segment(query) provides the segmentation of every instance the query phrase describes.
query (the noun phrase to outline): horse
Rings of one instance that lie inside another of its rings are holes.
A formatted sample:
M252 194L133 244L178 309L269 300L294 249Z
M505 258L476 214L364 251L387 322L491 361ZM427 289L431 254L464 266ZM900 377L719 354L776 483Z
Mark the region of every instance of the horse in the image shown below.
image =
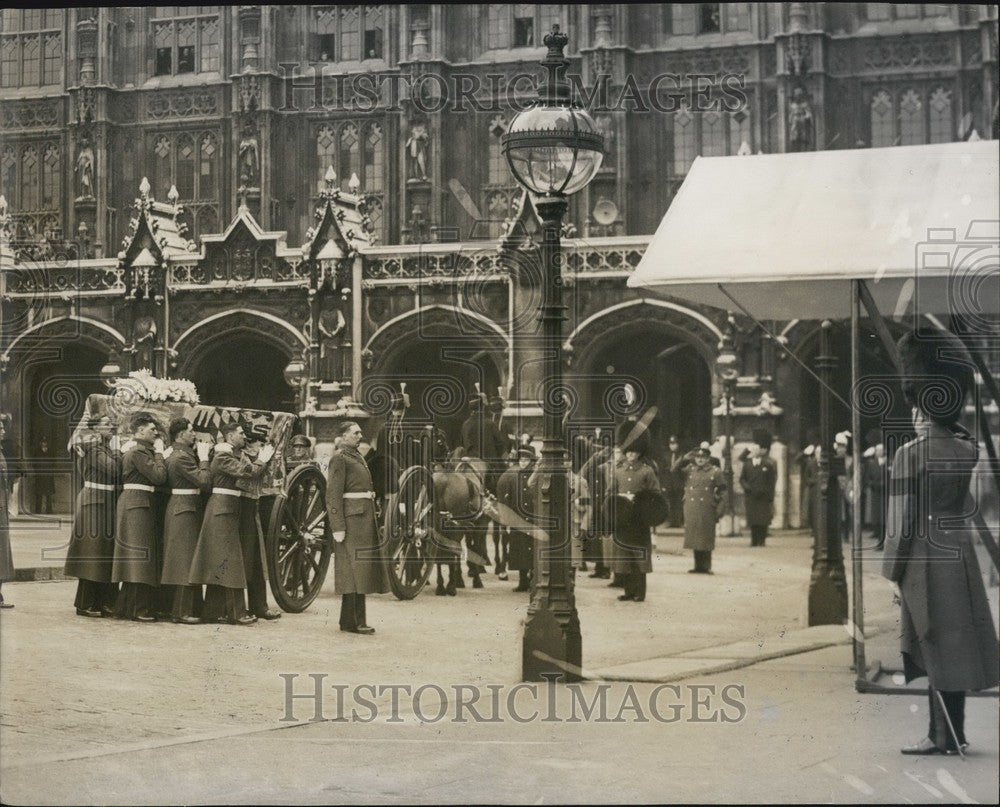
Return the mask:
M461 540L465 538L468 557L468 564L473 588L482 588L481 575L487 562L486 535L493 510L491 495L486 491L485 482L488 465L482 460L462 455L460 448L449 456L434 458L433 477L435 510L434 515L435 546L438 550L436 594L454 596L458 587L464 587L460 566ZM443 569L446 565L449 571L448 584L444 584Z

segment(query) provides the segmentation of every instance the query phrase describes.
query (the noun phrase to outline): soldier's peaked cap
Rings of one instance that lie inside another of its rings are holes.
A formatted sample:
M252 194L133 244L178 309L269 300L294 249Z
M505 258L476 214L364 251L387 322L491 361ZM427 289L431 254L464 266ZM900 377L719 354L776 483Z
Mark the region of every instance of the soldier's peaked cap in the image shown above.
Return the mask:
M767 430L758 428L753 430L752 435L753 442L766 450L770 448L772 441L772 436Z

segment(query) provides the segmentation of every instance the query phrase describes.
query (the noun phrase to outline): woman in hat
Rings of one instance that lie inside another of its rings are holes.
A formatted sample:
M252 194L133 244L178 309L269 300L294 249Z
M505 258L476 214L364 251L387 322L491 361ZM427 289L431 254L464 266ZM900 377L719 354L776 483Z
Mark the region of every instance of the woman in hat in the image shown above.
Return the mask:
M639 423L627 422L620 427L617 437L624 454L623 461L616 466L611 491L615 504L612 570L623 576L624 593L617 598L622 601L644 602L646 591L646 575L652 571L652 545L650 527L641 517L639 509L633 506L637 494L643 491L659 491L660 487L655 470L646 458L649 448L648 432Z
M901 750L905 754L961 754L968 745L964 731L965 692L992 688L999 682L998 643L976 555L974 529L966 522L977 509L969 488L978 458L977 440L958 423L973 376L964 346L952 333L922 327L899 341L903 395L912 408L916 439L900 447L893 458L883 575L898 585L901 601L901 645L906 681L925 676L929 682L929 726L926 738Z
M702 442L698 448L689 452L673 466L685 475L684 510L685 549L692 549L694 556L694 566L689 573L711 574L711 558L715 546L716 524L722 513L726 483L721 470L710 462L711 455L709 442Z

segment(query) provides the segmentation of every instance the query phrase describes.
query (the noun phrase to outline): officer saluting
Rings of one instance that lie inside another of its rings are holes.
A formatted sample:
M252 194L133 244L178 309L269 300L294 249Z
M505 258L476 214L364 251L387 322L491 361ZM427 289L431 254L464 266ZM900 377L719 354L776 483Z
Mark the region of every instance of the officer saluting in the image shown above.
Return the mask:
M376 631L366 623L365 593L385 593L388 589L386 576L377 551L378 535L375 522L374 491L373 481L366 462L357 449L363 435L359 425L352 421L345 421L339 425L340 449L331 456L328 473L327 508L335 542L334 551L335 592L342 595L340 626L342 631L368 635Z
M716 524L722 513L723 499L726 483L722 471L710 462L711 456L709 442L702 442L699 448L686 454L674 464L674 470L685 474L684 507L684 525L685 535L684 548L694 550L694 568L688 571L692 573L711 574L711 556L715 546Z

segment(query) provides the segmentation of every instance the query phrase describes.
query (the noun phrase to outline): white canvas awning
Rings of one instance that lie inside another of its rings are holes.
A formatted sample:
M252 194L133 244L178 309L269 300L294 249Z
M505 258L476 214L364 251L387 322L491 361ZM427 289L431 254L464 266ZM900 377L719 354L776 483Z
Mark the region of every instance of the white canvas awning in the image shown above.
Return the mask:
M996 248L1000 237L1000 151L996 140L921 146L697 159L627 285L733 310L741 306L760 319L843 318L850 316L850 280L865 279L883 314L969 312L997 313L1000 307Z

